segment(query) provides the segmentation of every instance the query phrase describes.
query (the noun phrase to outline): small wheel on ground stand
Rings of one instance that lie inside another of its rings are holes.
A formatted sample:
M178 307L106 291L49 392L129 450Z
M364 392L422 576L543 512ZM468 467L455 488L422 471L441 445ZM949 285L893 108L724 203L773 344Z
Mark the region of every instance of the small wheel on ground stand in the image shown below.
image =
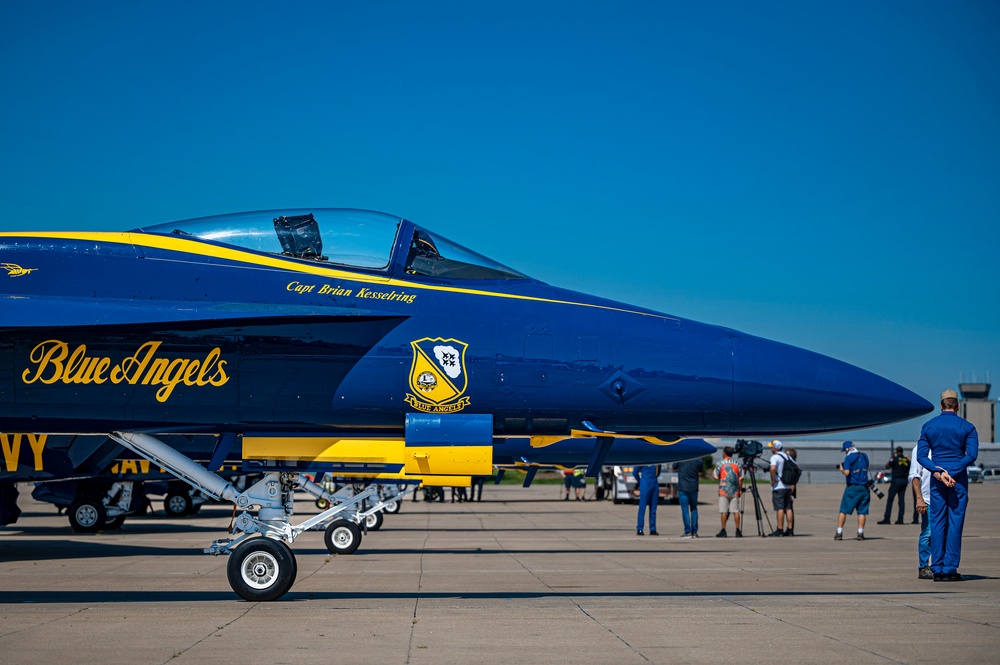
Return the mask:
M328 549L331 553L342 554L350 554L357 550L360 545L362 538L361 530L359 526L353 522L343 519L338 519L331 523L327 528L325 532L324 541Z
M395 514L399 512L401 508L401 500L396 500L384 506L384 512L388 514Z
M265 537L256 537L240 545L231 555L227 567L227 574L232 589L242 598L249 601L265 601L276 600L285 594L293 585L297 572L297 563L291 550L284 542Z
M365 519L365 525L367 530L372 531L376 531L380 529L384 521L384 517L381 511L368 515Z

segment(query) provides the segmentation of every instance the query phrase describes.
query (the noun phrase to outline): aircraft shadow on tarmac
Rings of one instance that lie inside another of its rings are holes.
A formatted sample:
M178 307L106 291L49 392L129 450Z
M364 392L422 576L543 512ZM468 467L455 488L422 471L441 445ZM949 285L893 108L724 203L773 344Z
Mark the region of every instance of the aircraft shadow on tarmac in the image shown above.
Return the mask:
M672 549L565 549L495 549L451 548L398 548L374 549L363 543L360 549L348 556L354 557L368 555L417 555L421 554L428 555L437 554L450 555L454 554L467 555L473 554L494 555L524 555L537 554L541 555L558 554L581 554L585 555L600 554L612 555L647 554L653 553L660 554L668 554L672 552L689 552L680 546ZM311 549L294 547L295 555L309 555L330 554L326 549L312 548ZM698 550L698 554L717 554L721 552L713 550Z
M543 531L547 533L560 532L604 532L630 534L634 533L634 527L619 526L599 528L583 525L576 527L538 525L533 527L529 526L511 527L490 527L486 529L479 527L457 528L445 528L433 527L429 529L425 526L407 527L398 527L394 523L390 526L387 521L387 526L383 527L385 531L400 532L426 532L430 530L442 533L461 533L465 532L480 533L484 531L495 532L520 532Z
M98 536L119 536L182 533L204 533L217 534L225 530L216 523L209 525L199 525L186 522L164 522L131 520L126 522L123 527L115 530L102 531L97 534L82 534L74 533L68 522L60 526L35 526L21 527L17 525L8 529L12 532L19 532L25 536L38 537L72 537L88 538Z
M0 562L35 561L116 557L161 556L205 556L200 548L183 549L175 546L167 547L139 546L117 543L58 540L50 542L36 540L29 542L22 541L6 542L0 550Z
M706 592L688 591L666 592L598 592L576 591L514 592L307 592L291 592L278 602L298 602L320 600L422 600L445 599L480 600L533 600L549 598L625 598L632 599L722 597L788 597L871 597L872 591L847 592L843 591L814 592L808 591L736 591ZM22 604L102 603L150 603L233 601L238 600L231 591L189 591L144 590L138 591L17 591L4 593L0 601L0 606ZM904 597L957 592L959 589L943 588L937 583L932 590L875 592L881 597Z

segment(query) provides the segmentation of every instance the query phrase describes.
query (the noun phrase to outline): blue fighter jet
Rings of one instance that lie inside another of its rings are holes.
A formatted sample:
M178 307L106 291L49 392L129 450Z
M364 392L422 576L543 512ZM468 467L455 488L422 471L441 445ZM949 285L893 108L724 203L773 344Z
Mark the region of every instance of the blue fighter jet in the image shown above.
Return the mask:
M290 526L291 500L299 472L329 465L478 475L490 466L493 440L527 436L540 447L565 437L595 439L587 471L594 476L621 438L640 439L665 447L689 437L742 437L824 433L887 424L930 412L930 403L893 382L835 359L758 337L544 284L400 217L356 209L266 211L195 219L118 233L0 232L0 285L0 431L104 434L207 493L244 509L234 526L240 538L215 542L208 552L230 554L230 585L245 599L279 598L291 587L297 566L287 544L307 525ZM161 434L217 434L216 462L242 441L243 459L256 458L265 480L242 492L163 442Z

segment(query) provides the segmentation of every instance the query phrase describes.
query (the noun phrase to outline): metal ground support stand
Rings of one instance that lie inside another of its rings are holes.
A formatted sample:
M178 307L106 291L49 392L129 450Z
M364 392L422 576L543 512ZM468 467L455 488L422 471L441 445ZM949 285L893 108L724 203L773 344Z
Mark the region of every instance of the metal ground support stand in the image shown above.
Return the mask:
M113 432L111 438L142 457L151 461L214 499L228 501L244 511L233 522L231 533L240 535L235 538L220 539L204 550L208 555L232 554L227 566L228 579L233 590L244 599L251 601L274 600L281 597L291 588L297 573L297 564L289 545L301 533L368 498L375 490L365 491L341 505L319 514L296 526L289 524L294 506L293 493L300 481L299 473L269 472L258 482L241 493L225 479L210 471L151 435L127 432ZM255 506L259 506L256 517L247 513ZM261 538L249 538L254 534L261 534Z
M380 529L383 519L383 511L386 506L403 498L419 486L415 483L389 499L380 498L371 506L367 506L367 498L380 492L380 484L369 484L363 490L359 490L360 486L346 486L332 494L315 482L303 479L300 488L314 497L329 502L333 509L362 502L361 510L346 514L338 518L327 517L322 521L314 524L314 530L325 530L324 540L329 552L339 554L350 554L357 550L361 543L363 532ZM323 515L331 512L327 510Z
M379 484L379 495L382 500L387 502L383 512L387 514L396 514L402 509L402 497L409 493L406 491L401 491L399 485L391 484ZM416 486L412 487L415 491Z

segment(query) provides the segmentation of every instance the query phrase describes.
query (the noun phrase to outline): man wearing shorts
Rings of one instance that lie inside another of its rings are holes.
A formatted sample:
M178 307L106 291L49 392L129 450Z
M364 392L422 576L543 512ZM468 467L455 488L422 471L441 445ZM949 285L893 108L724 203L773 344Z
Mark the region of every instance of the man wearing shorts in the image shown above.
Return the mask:
M776 440L769 444L773 452L769 466L772 492L772 504L776 515L777 529L770 536L793 536L793 516L791 508L792 488L781 481L782 470L784 462L788 459L783 451L783 445L781 441Z
M735 530L735 537L742 537L740 517L741 471L738 461L732 458L734 451L733 447L728 446L723 449L723 459L717 463L713 472L713 478L719 480L719 508L721 519L721 530L716 537L727 537L727 521L730 513L734 514Z
M868 487L869 477L869 464L867 455L858 451L850 441L845 441L842 446L842 451L846 456L844 462L836 466L846 477L846 485L841 502L838 520L838 527L834 539L843 540L843 529L847 516L856 510L858 515L858 523L857 540L864 540L864 527L870 504L870 495Z

